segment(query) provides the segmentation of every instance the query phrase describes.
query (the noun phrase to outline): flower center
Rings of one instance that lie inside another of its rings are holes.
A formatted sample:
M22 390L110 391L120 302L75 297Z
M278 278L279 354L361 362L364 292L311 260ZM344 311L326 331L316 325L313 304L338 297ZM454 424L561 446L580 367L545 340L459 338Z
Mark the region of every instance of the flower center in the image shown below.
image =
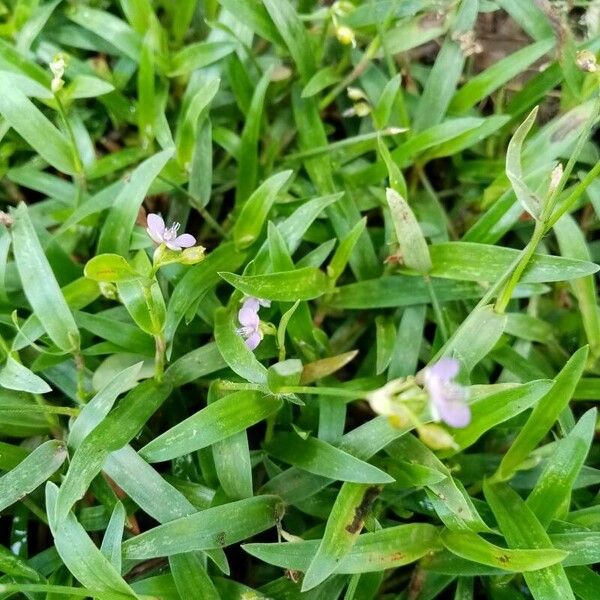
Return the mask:
M170 241L174 240L177 236L177 233L180 227L180 223L176 222L166 229L163 235L163 239L166 241Z

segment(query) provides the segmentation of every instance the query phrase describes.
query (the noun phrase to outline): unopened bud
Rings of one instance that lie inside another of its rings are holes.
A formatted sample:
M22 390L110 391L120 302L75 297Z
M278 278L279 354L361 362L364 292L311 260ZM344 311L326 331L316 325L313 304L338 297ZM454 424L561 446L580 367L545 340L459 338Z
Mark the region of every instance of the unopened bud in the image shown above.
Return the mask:
M192 265L196 264L204 259L205 255L205 248L201 246L194 246L189 248L184 249L181 253L180 263L186 265Z
M596 57L594 53L588 50L581 50L577 52L575 61L578 68L585 72L591 73L595 73L598 69Z
M102 296L110 300L115 300L118 298L118 294L116 286L112 283L103 281L99 281L98 284L100 292Z
M364 100L368 100L368 99L364 91L357 87L351 86L347 88L347 94L348 98L354 101Z
M370 114L371 113L371 109L370 105L365 102L358 102L354 107L355 112L356 116L360 117L364 117Z
M456 449L458 447L453 438L445 429L438 425L432 424L427 424L418 428L418 435L422 442L430 448L434 450L441 450L453 448Z
M336 29L336 36L339 42L344 45L352 45L354 48L356 45L356 41L354 31L350 28L346 26L338 26Z
M65 60L63 56L59 54L49 63L49 68L53 75L53 78L51 82L51 89L53 93L58 92L64 85L63 75L64 75L66 64Z

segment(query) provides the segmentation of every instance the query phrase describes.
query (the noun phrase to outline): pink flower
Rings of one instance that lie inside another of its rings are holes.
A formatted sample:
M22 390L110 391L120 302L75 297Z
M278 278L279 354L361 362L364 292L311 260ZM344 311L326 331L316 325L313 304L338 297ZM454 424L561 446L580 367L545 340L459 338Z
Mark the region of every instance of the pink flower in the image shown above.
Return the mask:
M258 313L260 306L270 306L270 302L252 297L248 297L244 301L242 306L238 313L238 320L241 326L237 331L245 340L246 345L250 350L254 350L258 346L262 339L263 335L260 329L260 320Z
M423 370L422 375L425 389L430 398L430 409L434 421L443 421L452 427L459 428L465 427L470 423L471 413L467 403L468 389L458 384L453 381L459 371L460 366L458 361L453 358L445 357Z
M163 219L159 214L149 214L147 217L147 233L156 244L165 244L170 250L178 251L184 248L193 247L197 240L191 235L186 233L179 235L176 235L180 227L180 223L174 223L167 229Z

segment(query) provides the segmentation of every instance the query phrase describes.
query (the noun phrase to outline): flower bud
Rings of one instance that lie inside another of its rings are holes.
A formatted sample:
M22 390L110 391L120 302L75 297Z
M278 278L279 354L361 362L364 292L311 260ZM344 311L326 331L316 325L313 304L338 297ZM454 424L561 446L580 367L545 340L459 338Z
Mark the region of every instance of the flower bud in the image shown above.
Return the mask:
M196 264L204 259L205 255L205 248L201 246L194 246L189 248L184 249L181 253L178 253L180 257L179 262L184 265L192 265Z
M347 95L350 100L357 101L362 100L367 101L368 99L364 91L357 87L351 86L347 88Z
M418 428L418 436L425 445L434 450L441 450L453 448L456 449L458 447L453 438L448 432L439 425L431 424L427 424Z
M338 26L335 31L337 39L341 44L346 45L352 45L354 48L356 45L356 41L354 31L350 28L346 26Z
M596 57L594 53L588 50L581 50L577 52L575 61L578 68L585 72L591 73L595 73L598 69L597 65L597 61Z
M103 281L99 281L98 284L101 295L110 300L118 300L118 294L116 286L112 283Z
M66 63L63 55L59 54L49 63L50 70L54 76L51 82L51 89L53 93L58 92L64 85L64 80L62 79L66 68Z

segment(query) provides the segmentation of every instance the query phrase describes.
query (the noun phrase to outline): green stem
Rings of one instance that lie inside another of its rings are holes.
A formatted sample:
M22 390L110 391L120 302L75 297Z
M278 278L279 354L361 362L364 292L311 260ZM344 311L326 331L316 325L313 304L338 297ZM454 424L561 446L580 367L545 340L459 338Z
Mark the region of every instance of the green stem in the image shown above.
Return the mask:
M495 310L500 313L504 312L512 296L513 292L528 264L535 252L539 243L543 237L545 232L545 228L544 223L540 221L536 221L534 232L529 242L521 254L517 263L496 302L495 306Z
M58 110L66 130L70 142L72 146L73 154L79 182L85 181L84 174L84 169L76 142L76 139L72 128L69 122L65 108L60 98L59 93L55 93L54 96L57 104Z

